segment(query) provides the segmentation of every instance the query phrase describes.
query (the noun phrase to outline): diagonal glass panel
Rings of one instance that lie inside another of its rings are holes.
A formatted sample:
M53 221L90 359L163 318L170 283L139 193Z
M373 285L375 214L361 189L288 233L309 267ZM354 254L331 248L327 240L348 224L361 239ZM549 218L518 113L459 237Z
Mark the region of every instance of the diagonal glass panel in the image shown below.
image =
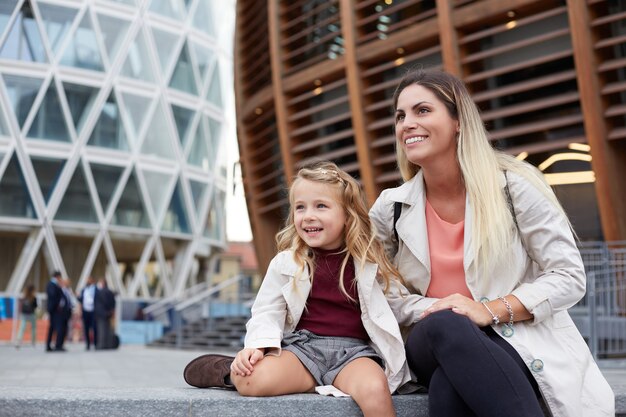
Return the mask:
M58 181L66 161L62 159L48 158L47 157L31 156L31 162L35 172L44 200L47 204Z
M155 78L153 72L148 53L148 49L143 31L140 30L129 50L128 55L121 71L121 75L128 77L150 82L154 82Z
M119 181L124 169L123 167L94 163L90 163L92 174L103 212L107 212L111 198L117 187Z
M201 121L197 126L191 149L187 160L189 164L199 167L206 172L210 172L213 165L211 164L212 158L210 152L208 143L209 139L206 130L205 124Z
M54 218L56 220L65 220L82 222L97 223L98 219L95 211L87 183L85 179L82 163L79 162L76 168L68 186L64 194L60 205Z
M69 43L66 48L60 63L62 65L80 68L97 71L103 71L103 63L100 51L97 42L93 27L89 13L87 11L84 15L79 26L73 34Z
M162 15L166 17L175 19L180 20L185 16L185 12L184 8L182 4L179 0L153 0L150 5L149 10Z
M184 147L187 142L187 134L189 130L190 122L194 115L194 111L190 109L172 104L171 106L177 129L179 140L183 147Z
M135 0L110 0L108 1L119 3L131 5L136 5Z
M9 163L0 179L0 216L4 216L28 218L36 218L36 214L34 208L21 167L16 154L13 154Z
M13 12L17 4L18 0L5 0L0 3L0 39L8 25Z
M111 93L104 105L99 118L95 125L88 141L87 145L112 149L123 150L129 150L128 142L122 121L118 104L113 93Z
M170 182L172 175L167 173L158 172L146 170L142 171L144 177L147 189L147 193L150 197L154 211L155 218L158 218L160 213L161 213L166 202L165 198L169 187L167 186Z
M192 52L195 58L196 67L201 80L204 82L206 76L207 70L214 58L213 52L209 49L195 42L190 42Z
M158 47L156 49L162 74L166 74L170 63L174 55L176 44L179 38L180 37L176 34L154 28L151 28L155 43Z
M0 136L10 136L10 131L8 126L6 123L4 113L3 115L1 111L0 114ZM1 157L0 159L1 161Z
M27 116L32 107L33 103L42 84L42 80L35 78L10 75L4 74L4 79L8 94L9 97L13 106L14 113L21 129Z
M65 142L70 142L71 140L68 128L61 107L57 90L54 81L52 81L29 130L27 134L27 138L51 140Z
M224 208L225 194L222 190L216 190L213 196L213 200L211 203L211 207L208 213L206 223L203 232L204 236L215 239L219 241L223 241L223 224L225 224Z
M221 88L219 70L219 66L216 62L212 76L207 94L207 100L216 106L221 109L223 105L222 100Z
M120 45L127 33L130 25L130 22L107 15L101 14L96 14L99 25L104 41L105 48L110 62L114 62L119 51Z
M129 117L130 125L130 137L133 143L137 143L140 131L146 118L147 112L150 106L151 98L147 97L139 96L129 93L122 93L122 100L125 106L126 112Z
M186 43L182 49L176 63L175 69L169 84L169 87L196 95L198 95L198 91L191 63L191 61L187 45Z
M168 159L173 159L175 155L174 150L164 112L160 103L156 108L141 148L141 153L145 155L152 155L162 157Z
M197 7L193 15L193 26L198 29L206 33L211 36L215 36L213 17L213 14L211 8L211 1L197 1Z
M58 54L60 49L68 35L72 24L78 13L78 10L72 8L53 5L45 3L38 3L39 10L43 21L43 25L48 41L55 56Z
M205 195L208 185L202 182L190 179L189 183L194 204L196 212L196 218L199 218L200 212Z
M138 184L134 170L129 177L123 192L115 210L112 220L112 224L122 226L145 228L149 228L150 224L149 220Z
M220 145L221 137L221 124L217 121L208 116L204 116L205 119L209 128L210 137L209 144L210 148L209 150L211 158L210 161L212 167L215 163Z
M80 134L85 121L93 106L93 104L100 89L88 86L63 82L63 86L76 131Z
M180 183L177 183L162 225L162 230L166 231L184 233L190 233L189 224Z
M47 62L47 59L42 38L29 1L22 3L22 7L15 20L0 51L0 58L7 59L31 62Z

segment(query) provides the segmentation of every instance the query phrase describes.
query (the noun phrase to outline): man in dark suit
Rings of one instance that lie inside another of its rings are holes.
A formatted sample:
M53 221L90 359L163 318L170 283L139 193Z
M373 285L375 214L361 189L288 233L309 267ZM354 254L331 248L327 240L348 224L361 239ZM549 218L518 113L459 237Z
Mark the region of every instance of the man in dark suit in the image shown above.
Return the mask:
M58 271L54 271L51 278L46 287L47 299L47 309L49 316L49 326L47 335L46 352L57 351L65 351L63 344L65 336L65 309L68 302L64 295L61 284L61 273ZM53 334L57 335L54 350L51 345Z
M87 279L87 286L79 293L78 300L81 304L82 315L84 334L86 345L86 349L89 350L91 345L91 340L93 340L94 349L97 343L97 333L94 309L95 309L95 298L98 291L95 280L91 275ZM90 329L93 334L93 338L90 337Z
M107 288L107 284L105 278L100 278L98 282L94 303L94 313L96 320L97 337L96 346L96 350L114 348L113 341L114 337L111 326L111 321L114 315L116 303L115 296L112 291Z

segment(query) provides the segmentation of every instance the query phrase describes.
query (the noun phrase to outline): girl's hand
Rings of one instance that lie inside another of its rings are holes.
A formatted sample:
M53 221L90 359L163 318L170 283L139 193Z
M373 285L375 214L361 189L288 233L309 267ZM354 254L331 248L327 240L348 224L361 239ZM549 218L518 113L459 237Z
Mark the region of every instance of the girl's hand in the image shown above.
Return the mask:
M457 293L441 299L433 304L420 315L420 320L431 314L439 310L449 309L458 314L466 316L473 322L480 327L486 326L492 323L492 316L482 304L467 297Z
M232 372L236 375L244 376L248 376L252 373L254 365L264 358L264 349L250 348L245 348L238 352L231 366Z

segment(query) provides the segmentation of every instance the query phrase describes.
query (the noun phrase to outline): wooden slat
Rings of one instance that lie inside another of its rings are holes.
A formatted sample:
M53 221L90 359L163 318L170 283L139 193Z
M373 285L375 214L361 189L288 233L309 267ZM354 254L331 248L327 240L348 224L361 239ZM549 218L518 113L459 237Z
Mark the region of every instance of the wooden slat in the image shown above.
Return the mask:
M293 152L301 152L315 148L324 145L351 137L354 133L353 129L347 129L335 133L331 135L321 137L306 141L300 144L293 147Z
M313 123L312 123L300 128L292 130L291 135L295 137L299 136L305 133L311 132L326 126L331 125L338 122L347 120L351 117L349 112L347 113L339 114L339 115Z
M488 100L525 91L534 90L547 86L575 79L576 75L575 70L568 70L562 72L532 79L497 88L490 89L480 93L472 94L472 98L479 103Z
M570 103L577 102L579 99L578 91L575 91L558 95L546 97L513 105L503 107L489 111L482 112L482 119L486 121L518 115L543 109Z
M539 45L552 39L569 35L569 28L563 28L529 38L523 38L522 40L514 42L498 47L493 48L469 55L462 59L462 64L468 64L480 60L494 56L499 55L513 51L513 50L535 45Z
M581 114L573 114L575 115L563 116L552 119L542 121L538 121L528 124L500 129L491 131L491 135L490 140L498 140L535 133L572 125L583 122L583 118Z

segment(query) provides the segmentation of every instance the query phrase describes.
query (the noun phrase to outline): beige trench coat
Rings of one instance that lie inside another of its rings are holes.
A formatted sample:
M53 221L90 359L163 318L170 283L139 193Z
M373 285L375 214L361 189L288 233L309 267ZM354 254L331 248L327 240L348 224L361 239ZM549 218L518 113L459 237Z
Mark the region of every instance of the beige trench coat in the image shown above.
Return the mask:
M615 405L614 394L595 363L585 342L578 331L567 311L584 296L586 281L582 260L566 220L559 211L546 201L544 196L521 176L508 172L507 177L521 237L516 235L510 244L508 255L492 270L489 280L485 280L480 267L474 259L471 240L472 220L469 202L465 203L464 266L467 285L475 300L492 300L508 294L514 294L534 316L533 320L515 323L513 336L504 338L516 349L535 377L548 407L554 417L613 417ZM370 215L387 250L392 255L412 295L402 298L392 294L388 299L402 326L410 325L418 320L419 314L437 300L424 297L430 281L430 260L425 215L425 191L421 170L414 178L397 188L385 190L372 207ZM393 205L396 201L404 203L402 212L397 224L399 246L393 243ZM501 334L500 326L494 326L494 330ZM507 183L502 173L502 187Z
M280 355L282 335L294 331L302 315L311 287L309 274L305 272L298 280L294 279L297 268L291 251L283 251L276 255L271 262L252 308L252 318L248 321L245 348L270 348L269 354ZM371 340L370 344L383 360L390 390L392 393L399 387L410 380L410 372L406 360L403 341L397 321L386 300L381 287L377 280L377 265L367 262L362 271L356 262L355 267L362 322Z

